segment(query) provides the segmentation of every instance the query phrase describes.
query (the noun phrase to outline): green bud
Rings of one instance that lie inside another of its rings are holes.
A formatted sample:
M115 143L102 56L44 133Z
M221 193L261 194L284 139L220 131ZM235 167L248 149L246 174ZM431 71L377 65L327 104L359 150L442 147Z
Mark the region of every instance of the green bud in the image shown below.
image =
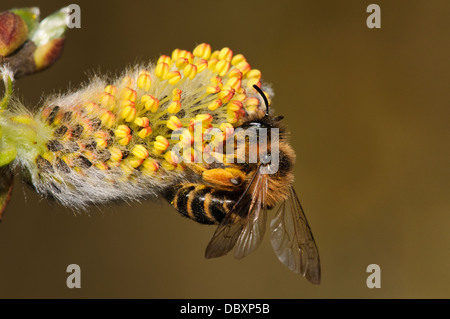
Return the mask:
M30 39L34 42L37 47L45 45L53 40L58 39L64 37L67 27L66 23L68 15L68 9L65 7L54 13L50 15L41 21L36 29L33 33Z

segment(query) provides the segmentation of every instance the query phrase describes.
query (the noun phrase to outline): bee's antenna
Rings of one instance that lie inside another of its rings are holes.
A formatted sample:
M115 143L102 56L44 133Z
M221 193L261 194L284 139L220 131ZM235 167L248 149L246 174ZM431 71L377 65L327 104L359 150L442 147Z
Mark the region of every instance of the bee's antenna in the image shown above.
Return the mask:
M257 85L253 85L253 88L255 88L261 96L263 99L265 103L266 109L265 115L268 116L269 116L269 104L266 96L263 92Z

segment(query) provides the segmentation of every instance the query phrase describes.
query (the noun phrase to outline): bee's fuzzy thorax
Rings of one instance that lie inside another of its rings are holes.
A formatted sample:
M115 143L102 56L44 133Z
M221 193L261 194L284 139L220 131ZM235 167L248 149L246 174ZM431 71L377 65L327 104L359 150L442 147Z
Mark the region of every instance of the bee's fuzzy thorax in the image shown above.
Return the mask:
M25 168L32 184L39 193L53 197L63 204L75 208L81 208L91 204L103 204L115 200L132 200L160 194L162 190L183 180L185 166L171 152L177 142L194 148L193 126L200 122L203 133L214 128L220 129L224 138L235 128L250 118L262 118L265 114L265 107L261 97L252 86L261 86L261 71L251 68L242 54L234 55L228 47L212 52L210 45L202 43L191 52L177 49L169 56L163 55L154 63L131 67L118 77L111 79L94 76L80 90L48 97L39 112L34 115L27 111L17 101L14 108L0 115L2 130L2 144L14 145L17 155L13 166ZM172 137L171 132L184 127L187 132L177 140ZM208 148L208 141L201 140L201 152ZM272 98L272 93L269 87L264 86L266 97Z

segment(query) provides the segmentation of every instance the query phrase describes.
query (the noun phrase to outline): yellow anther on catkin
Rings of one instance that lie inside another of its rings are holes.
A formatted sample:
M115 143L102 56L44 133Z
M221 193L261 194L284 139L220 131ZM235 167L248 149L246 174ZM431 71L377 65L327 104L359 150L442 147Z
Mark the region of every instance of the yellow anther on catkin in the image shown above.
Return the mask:
M245 74L250 71L251 67L250 66L246 61L243 61L236 64L235 67L236 68L241 71L243 75L247 75Z
M171 116L169 120L166 125L167 125L168 128L172 130L176 130L182 127L181 121L175 116Z
M260 70L256 69L253 69L249 71L245 76L245 77L250 79L257 78L259 80L261 79L262 75Z
M116 117L115 116L111 111L107 111L102 115L100 117L100 121L101 119L102 125L103 125L110 128L114 125Z
M197 68L197 73L201 73L203 71L208 68L208 63L205 59L202 59L198 60L195 64Z
M178 113L181 109L181 102L179 101L173 101L169 106L167 110L169 113L173 114Z
M235 93L235 91L232 87L228 86L224 86L220 92L218 94L219 99L221 99L223 103L226 103L230 101L233 97Z
M129 127L126 125L119 125L115 131L114 132L116 137L121 138L126 137L130 135L131 131L130 127Z
M138 133L138 136L143 139L151 135L152 131L152 128L150 126L142 128Z
M104 91L100 99L100 102L103 107L111 111L115 109L115 98L112 94L105 92Z
M192 80L196 75L197 73L197 69L196 65L192 64L188 64L184 67L183 72L184 76L185 76Z
M218 57L220 52L219 50L215 50L210 56L209 60L217 59L218 61Z
M247 98L247 94L246 96L245 89L242 87L241 87L236 90L235 99L239 101L244 102Z
M219 60L224 60L230 62L232 58L233 54L232 50L227 47L221 49L218 56Z
M113 85L107 85L104 90L104 92L108 93L114 96L117 92L117 88Z
M203 43L199 45L195 47L195 48L193 51L193 55L196 57L207 60L210 57L211 53L211 47L209 44Z
M243 75L241 71L239 69L235 68L234 68L229 72L228 77L231 78L236 78L236 77L240 79L242 79Z
M237 77L231 77L226 83L226 85L231 87L236 90L240 88L241 86L241 79Z
M137 126L142 127L144 128L149 126L150 124L149 119L146 117L137 117L134 121L134 122Z
M194 149L192 148L188 151L190 152L183 152L182 156L182 160L186 162L194 162L196 161L198 157Z
M127 100L126 100L122 103L121 107L122 106L121 118L122 118L127 122L131 122L135 119L137 111L136 112L135 104L134 102Z
M156 76L161 79L164 79L169 71L169 65L163 62L161 62L157 64L155 71Z
M253 86L254 85L259 86L257 87L261 87L261 83L259 79L254 77L255 78L250 78L247 82L246 86L250 89L254 89Z
M177 59L175 64L177 68L181 70L185 68L184 67L188 65L189 64L189 60L186 58L181 57Z
M136 100L137 95L136 91L130 88L126 87L122 89L121 94L121 98L125 100L129 100L133 102L137 101Z
M142 164L142 167L149 173L158 171L159 167L159 166L158 162L150 158L146 158Z
M142 73L138 76L137 83L138 88L142 89L145 91L149 91L151 87L151 78L149 74L147 73Z
M132 138L132 136L130 135L127 136L118 140L118 143L121 145L125 146L129 144Z
M237 122L238 120L238 114L236 113L227 113L227 120L228 122L233 124Z
M166 161L163 161L161 164L162 167L167 171L172 171L176 169L178 167L175 165L173 165Z
M258 107L260 103L259 99L255 97L249 97L251 98L247 98L244 102L244 106L247 108L248 107Z
M208 107L209 110L214 111L218 109L223 104L221 100L219 99L218 99L214 101L209 104Z
M209 94L215 94L219 92L220 92L221 88L217 85L212 85L207 87L206 92Z
M155 150L160 153L164 152L169 146L169 141L164 137L160 135L155 138L154 147Z
M121 160L123 156L122 152L119 148L115 147L111 147L108 149L111 155L110 156L110 160L113 161L117 162Z
M136 158L138 157L134 158L131 158L127 161L129 161L129 165L133 168L137 168L142 164L144 160L140 158Z
M108 144L107 139L99 138L94 141L96 141L97 149L102 150L106 148Z
M84 107L85 111L89 114L92 114L98 112L100 109L98 104L93 102L89 102L84 105Z
M208 69L212 70L213 71L215 70L216 66L219 61L219 59L215 58L213 59L208 60Z
M218 76L215 76L211 78L210 81L213 85L219 86L221 88L223 86L222 82L222 78Z
M167 79L169 84L174 85L178 83L181 79L182 77L179 71L170 71L172 72L168 72L165 78Z
M181 100L181 96L182 92L180 89L176 88L172 91L173 96L172 100L175 101L179 101Z
M224 122L218 127L220 128L223 133L224 131L225 136L227 136L227 137L233 134L234 130L234 128L232 124Z
M97 131L96 133L95 131L94 137L98 139L106 139L108 138L108 134L106 132L102 131Z
M184 50L183 55L180 55L183 57L188 59L189 63L193 63L194 59L194 55L189 51Z
M218 61L215 67L215 72L219 74L221 76L225 76L228 72L230 68L231 65L230 62L229 62L225 60L221 60L219 61Z
M238 54L234 56L233 57L231 61L231 63L234 67L235 66L240 63L242 62L246 62L246 61L245 57L241 54Z
M173 50L172 53L171 57L175 62L180 56L181 58L181 53L179 53L183 50L181 50L177 48L178 49Z
M169 151L164 154L164 159L172 165L175 166L178 162L178 158L174 152L170 151Z
M136 158L143 159L147 158L149 155L149 153L147 149L142 145L138 145L134 146L131 152Z
M147 94L142 96L141 101L143 103L146 110L151 112L154 113L158 110L159 105L159 101L156 97Z
M187 130L183 130L179 138L181 144L182 143L184 145L192 145L193 141L194 143L194 138L192 132L191 132Z
M227 111L236 112L242 109L243 107L243 106L242 102L235 100L233 100L227 104Z
M170 57L166 55L161 55L158 60L157 63L157 64L162 63L166 63L167 65L171 65L172 60L171 57Z
M210 114L198 114L197 116L196 114L195 120L204 122L208 122L211 123L213 119L213 116Z

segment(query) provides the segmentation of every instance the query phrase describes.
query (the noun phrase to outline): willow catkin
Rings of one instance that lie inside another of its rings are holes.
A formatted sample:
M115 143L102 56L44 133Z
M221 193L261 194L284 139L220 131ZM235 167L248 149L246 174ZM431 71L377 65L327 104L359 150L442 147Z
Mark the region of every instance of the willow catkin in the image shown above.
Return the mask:
M149 196L157 196L164 189L183 180L185 164L176 157L173 150L176 143L183 143L183 147L200 147L201 154L206 154L213 144L225 139L237 125L249 118L263 118L266 107L252 86L261 86L261 71L251 68L243 55L234 55L228 47L212 52L209 44L199 44L192 52L177 49L169 56L163 55L154 63L136 66L127 70L120 77L110 80L97 76L91 79L89 83L75 92L49 97L37 114L32 114L15 100L0 116L2 150L12 149L16 155L11 167L20 169L40 194L53 197L61 203L74 208L81 208L93 204L104 204L114 200L134 200ZM202 134L213 128L221 130L222 137L216 135L214 141L203 139L198 144L194 143L194 125L201 123ZM172 135L173 131L184 127L184 133L176 139ZM267 97L271 95L270 88L264 87Z

